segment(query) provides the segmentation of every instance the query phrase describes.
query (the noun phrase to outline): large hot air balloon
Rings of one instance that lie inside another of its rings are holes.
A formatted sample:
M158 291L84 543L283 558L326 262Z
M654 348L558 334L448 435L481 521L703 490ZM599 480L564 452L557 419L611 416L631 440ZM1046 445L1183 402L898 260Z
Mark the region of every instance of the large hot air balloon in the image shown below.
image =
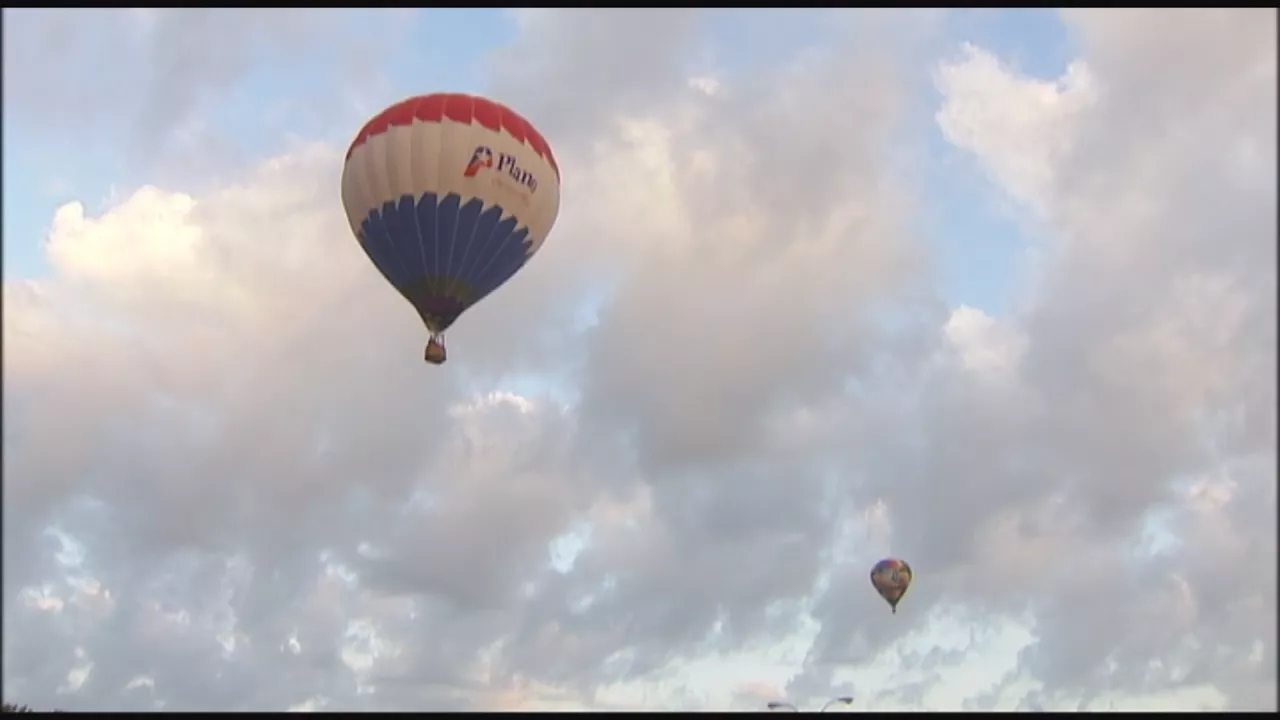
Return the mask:
M423 357L436 365L446 360L443 334L464 312L516 274L543 244L557 217L559 202L559 169L548 144L529 122L508 108L485 98L462 94L433 94L409 98L377 114L359 131L347 154L342 177L342 200L354 234L376 268L416 309L431 335Z
M877 592L887 601L895 615L897 605L909 587L913 576L911 568L905 561L894 558L888 558L879 561L873 567L870 573L870 579Z

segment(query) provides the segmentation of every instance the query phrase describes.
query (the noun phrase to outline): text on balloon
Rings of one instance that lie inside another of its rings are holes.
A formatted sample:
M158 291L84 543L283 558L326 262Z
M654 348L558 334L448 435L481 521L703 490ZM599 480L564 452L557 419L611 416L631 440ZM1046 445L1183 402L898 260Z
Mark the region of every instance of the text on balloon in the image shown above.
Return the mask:
M497 153L495 163L495 153L487 146L477 146L469 163L463 173L464 177L475 177L483 169L496 171L510 177L514 182L527 188L531 193L537 191L537 180L532 173L520 167L515 156L507 153Z

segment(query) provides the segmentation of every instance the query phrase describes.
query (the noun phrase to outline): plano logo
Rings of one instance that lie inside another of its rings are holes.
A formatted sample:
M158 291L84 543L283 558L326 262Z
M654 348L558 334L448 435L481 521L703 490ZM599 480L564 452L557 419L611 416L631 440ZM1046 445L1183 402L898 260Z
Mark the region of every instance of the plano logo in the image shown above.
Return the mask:
M516 156L505 153L497 153L495 162L495 153L489 148L485 146L477 146L463 174L464 177L476 177L481 169L495 170L508 176L517 183L528 188L530 192L536 192L538 182L532 173L518 166Z

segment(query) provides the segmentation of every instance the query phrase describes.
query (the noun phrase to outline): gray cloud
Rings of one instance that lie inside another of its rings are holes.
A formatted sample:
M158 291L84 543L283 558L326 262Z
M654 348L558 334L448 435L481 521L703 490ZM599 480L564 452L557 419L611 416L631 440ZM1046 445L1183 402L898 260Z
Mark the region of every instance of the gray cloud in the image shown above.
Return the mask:
M77 10L11 9L4 12L4 100L7 118L29 138L77 138L81 148L109 156L117 172L141 172L144 179L177 181L185 187L214 178L224 180L249 162L255 151L226 126L255 127L255 134L277 144L287 142L291 133L329 131L314 120L357 124L368 111L361 93L378 86L381 62L394 55L406 27L395 10L374 15L357 11L266 9L251 11L192 8L184 9ZM251 82L288 73L304 78L288 96L253 94ZM381 38L378 44L350 42L353 31ZM311 86L305 78L323 72L324 81Z
M1217 603L1274 608L1273 561L1238 547L1206 563L1195 533L1182 534L1179 550L1147 559L1132 554L1154 512L1194 502L1195 488L1228 487L1227 494L1254 493L1269 520L1246 522L1234 501L1215 508L1216 522L1243 528L1265 548L1274 534L1274 449L1275 317L1274 30L1256 14L1176 14L1154 28L1146 13L1069 15L1084 36L1087 63L1056 88L1012 79L979 49L938 75L946 102L938 119L953 140L974 151L993 177L1014 197L1036 199L1053 244L1041 250L1041 288L1016 321L1025 352L1015 374L996 383L949 370L932 374L923 393L928 406L875 442L884 486L876 489L910 526L903 547L919 573L948 573L948 590L997 609L1034 612L1037 641L1024 652L1023 671L1053 695L1145 690L1213 681L1238 708L1274 705L1274 653L1266 648L1275 621ZM1216 625L1230 618L1250 627L1261 646L1261 665L1252 639L1201 663L1249 669L1231 679L1204 666L1198 678L1182 667L1187 646L1217 642ZM1216 601L1217 573L1243 578ZM1160 622L1152 618L1190 612L1192 620ZM853 631L847 628L829 641L840 648ZM1000 578L999 588L981 587L983 575ZM1201 57L1213 57L1214 74L1206 73ZM1029 605L1010 607L1009 591ZM927 591L913 595L914 605L925 604ZM979 572L974 584L956 576ZM999 107L1001 97L1022 107ZM1147 82L1158 75L1178 82ZM1024 151L1041 147L1041 159Z
M1212 685L1230 708L1275 707L1275 28L1256 13L1067 14L1083 41L1083 60L1058 85L1018 76L979 47L938 64L939 124L1036 227L1034 294L1006 318L948 309L933 292L933 259L910 219L927 204L895 163L926 66L910 15L846 18L853 39L730 83L687 77L707 18L697 13L529 12L491 80L552 139L565 174L563 215L540 258L450 332L455 363L425 372L417 320L362 259L334 200L340 150L319 144L265 164L224 189L187 196L146 187L98 218L64 207L49 234L50 281L5 283L5 698L61 709L415 709L551 707L753 707L784 693L804 705L855 689L860 707L947 705L938 692L1013 622L1031 634L1007 675L973 685L966 706L1092 707ZM231 65L183 44L176 52L209 84L175 93L167 127L235 84L260 58L250 52ZM780 678L734 675L722 693L691 679L697 661L792 647L816 631ZM889 551L910 559L919 580L895 617L867 587L866 567ZM322 42L332 15L293 28L298 55ZM39 82L10 82L5 87L34 108ZM134 107L172 94L162 73ZM940 626L964 629L953 647L935 640ZM888 680L861 681L872 666L897 668ZM602 297L588 320L580 305Z

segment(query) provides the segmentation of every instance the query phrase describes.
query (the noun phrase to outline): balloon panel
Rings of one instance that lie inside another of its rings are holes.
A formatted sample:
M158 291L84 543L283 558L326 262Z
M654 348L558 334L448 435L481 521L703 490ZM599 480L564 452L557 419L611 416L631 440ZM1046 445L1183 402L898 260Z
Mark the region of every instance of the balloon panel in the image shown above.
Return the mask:
M457 94L437 94L411 98L388 108L364 125L348 152L342 178L342 200L352 229L369 258L388 281L414 305L432 331L443 331L465 310L511 278L543 244L557 216L559 203L559 171L547 142L527 121L506 107L480 97Z

